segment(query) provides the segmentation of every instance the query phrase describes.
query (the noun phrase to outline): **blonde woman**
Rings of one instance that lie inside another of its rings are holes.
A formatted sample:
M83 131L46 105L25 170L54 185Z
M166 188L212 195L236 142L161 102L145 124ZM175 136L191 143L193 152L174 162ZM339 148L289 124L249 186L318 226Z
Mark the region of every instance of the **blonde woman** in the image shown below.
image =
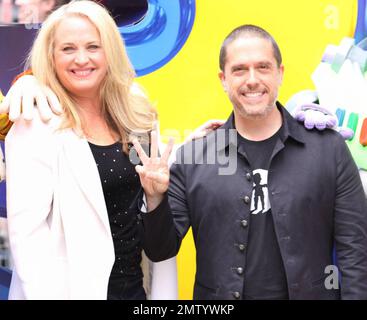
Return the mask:
M15 265L9 295L9 299L145 299L148 292L143 289L142 254L144 247L144 232L137 214L137 201L141 200L143 193L139 177L128 156L132 133L146 134L152 131L156 117L156 112L142 95L134 95L131 89L134 73L127 56L123 42L114 21L105 9L92 1L77 1L63 6L52 13L45 21L35 41L29 57L29 66L38 82L56 93L64 112L45 124L35 112L33 122L25 121L26 115L15 123L6 137L7 177L7 204L10 246ZM158 158L156 136L153 132L151 144L155 170L160 172L159 176L144 177L145 197L148 212L154 210L154 200L150 195L152 190L167 190L169 178L167 160L172 148L170 143L162 157ZM176 298L176 273L174 258L154 265L153 269L151 298Z

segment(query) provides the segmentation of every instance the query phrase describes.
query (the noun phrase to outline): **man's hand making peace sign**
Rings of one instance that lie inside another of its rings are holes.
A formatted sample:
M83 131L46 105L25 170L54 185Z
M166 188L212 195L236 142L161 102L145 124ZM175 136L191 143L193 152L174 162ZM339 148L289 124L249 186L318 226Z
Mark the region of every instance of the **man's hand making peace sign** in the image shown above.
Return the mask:
M138 154L142 164L135 167L140 178L141 184L144 190L147 202L147 210L150 211L154 210L160 203L163 200L164 194L167 190L169 185L169 169L168 160L173 148L174 140L170 139L161 157L159 157L157 131L151 131L150 158L145 152L137 139L133 139L133 144Z

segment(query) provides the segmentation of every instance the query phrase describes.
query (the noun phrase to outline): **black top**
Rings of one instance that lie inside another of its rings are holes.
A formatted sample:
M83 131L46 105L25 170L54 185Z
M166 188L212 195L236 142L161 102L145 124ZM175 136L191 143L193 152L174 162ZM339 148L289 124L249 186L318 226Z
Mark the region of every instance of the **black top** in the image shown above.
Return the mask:
M280 134L281 128L278 132L268 139L261 141L251 141L244 138L238 134L238 144L245 152L251 168L252 174L253 188L251 196L251 200L249 226L249 233L245 271L243 295L244 299L288 299L286 275L275 231L268 191L268 172L271 156Z
M121 143L117 142L108 146L100 146L89 143L92 152L97 165L101 181L109 219L114 246L115 254L115 261L111 273L109 285L109 298L132 299L136 294L135 289L128 293L122 293L127 286L127 282L133 282L138 284L137 290L141 291L142 287L141 282L143 274L140 266L142 247L137 224L137 219L136 215L129 213L128 209L141 187L138 175L135 171L134 165L130 162L128 156L123 152Z

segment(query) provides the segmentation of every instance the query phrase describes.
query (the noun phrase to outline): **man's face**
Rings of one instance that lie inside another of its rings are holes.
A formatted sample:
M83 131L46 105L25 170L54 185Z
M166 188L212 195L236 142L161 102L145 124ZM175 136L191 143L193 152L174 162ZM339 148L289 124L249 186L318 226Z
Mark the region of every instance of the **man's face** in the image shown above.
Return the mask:
M220 80L232 103L234 108L234 112L245 118L256 119L266 117L275 106L278 94L278 90L282 82L283 74L283 66L278 67L274 56L272 44L269 40L249 35L244 35L228 44L224 70L219 73Z

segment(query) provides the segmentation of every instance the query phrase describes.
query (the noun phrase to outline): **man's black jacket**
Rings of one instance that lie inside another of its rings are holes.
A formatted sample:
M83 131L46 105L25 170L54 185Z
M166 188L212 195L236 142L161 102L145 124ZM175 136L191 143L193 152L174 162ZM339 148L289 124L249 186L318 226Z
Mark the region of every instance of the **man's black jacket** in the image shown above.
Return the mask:
M367 206L358 170L342 137L335 130L309 131L295 121L279 103L278 107L282 114L284 130L277 142L271 158L268 180L269 195L276 234L285 268L290 299L367 299ZM240 268L246 268L246 247L250 222L250 198L253 184L249 165L244 152L236 148L235 134L230 135L234 128L232 115L222 128L204 138L185 145L172 168L168 197L152 212L143 215L144 235L144 247L148 257L155 261L163 260L177 254L183 238L191 225L195 242L197 268L194 292L194 299L242 299L244 279ZM340 290L325 288L326 267L333 264L333 249L335 245L341 280Z

